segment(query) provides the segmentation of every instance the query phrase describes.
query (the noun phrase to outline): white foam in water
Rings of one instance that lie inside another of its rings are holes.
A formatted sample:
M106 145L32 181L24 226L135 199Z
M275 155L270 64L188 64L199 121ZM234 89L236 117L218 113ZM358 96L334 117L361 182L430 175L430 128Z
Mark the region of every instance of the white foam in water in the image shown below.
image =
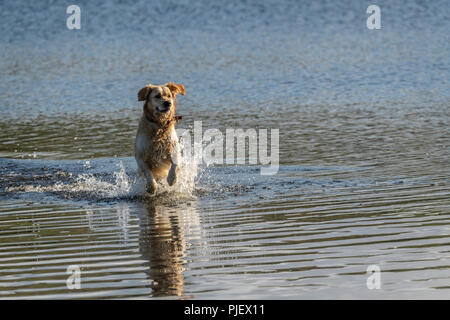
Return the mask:
M195 180L197 176L198 171L198 167L193 157L187 157L182 152L182 160L180 166L180 171L177 180L176 184L173 186L168 186L167 181L164 180L163 182L159 184L157 194L162 192L166 192L176 194L180 196L185 195L191 196L195 188Z
M24 185L24 186L6 188L6 192L15 192L19 191L26 192L59 192L73 194L87 193L98 197L107 198L114 198L118 197L131 196L130 192L132 189L132 184L126 172L122 162L119 162L119 171L114 173L115 181L111 183L97 178L91 174L81 174L77 176L74 182L66 184L62 182L58 182L54 184L47 186Z
M127 173L122 161L118 163L119 170L113 173L114 179L112 182L106 181L92 174L83 173L78 175L73 182L67 183L59 182L46 186L26 185L5 188L7 192L53 192L86 197L89 198L111 199L120 198L131 198L135 197L146 196L146 180L136 175L133 180ZM159 183L157 196L163 194L177 197L192 196L195 186L195 179L197 175L197 166L195 162L183 157L182 165L180 165L180 171L177 182L174 186L169 187L166 181Z

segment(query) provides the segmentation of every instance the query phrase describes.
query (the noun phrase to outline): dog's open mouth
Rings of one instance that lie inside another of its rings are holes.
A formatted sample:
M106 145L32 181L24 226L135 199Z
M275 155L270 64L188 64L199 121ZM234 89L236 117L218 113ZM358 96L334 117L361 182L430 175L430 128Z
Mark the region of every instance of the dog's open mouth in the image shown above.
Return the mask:
M158 107L157 110L161 113L166 113L171 109L169 108L163 108L165 107L162 108Z

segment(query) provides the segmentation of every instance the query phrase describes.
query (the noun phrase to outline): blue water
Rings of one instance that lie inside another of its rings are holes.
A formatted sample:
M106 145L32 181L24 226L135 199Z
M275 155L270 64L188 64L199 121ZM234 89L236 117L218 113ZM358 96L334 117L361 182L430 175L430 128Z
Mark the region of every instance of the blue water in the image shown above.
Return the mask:
M382 30L368 30L366 24L368 3L357 1L310 1L228 1L224 3L205 1L171 1L157 2L139 1L98 4L81 0L81 30L68 30L66 26L66 2L23 3L14 1L2 4L0 16L2 62L0 66L3 75L0 90L4 109L11 118L18 108L26 108L28 99L33 99L33 109L26 117L42 113L99 113L99 107L105 112L136 108L136 88L148 82L165 83L169 79L183 82L189 93L184 101L188 112L204 112L205 108L228 112L241 105L253 112L262 108L281 108L298 104L312 104L369 103L377 105L391 103L447 103L449 96L449 3L445 1L377 1L382 11Z
M366 25L368 1L198 1L76 1L81 10L81 30L68 30L66 9L70 1L4 1L0 3L0 222L0 298L256 298L270 299L365 298L449 298L450 144L450 1L375 1L381 9L381 30L369 30ZM148 83L158 84L170 81L185 84L186 96L179 97L176 111L184 117L177 127L191 129L196 121L202 121L203 129L260 128L280 129L280 169L276 176L260 176L258 165L201 166L185 170L183 183L175 191L163 188L156 200L146 197L136 178L133 144L142 107L136 92ZM79 291L66 288L67 265L80 265L83 285ZM380 290L367 289L367 266L374 264L381 267L382 283Z

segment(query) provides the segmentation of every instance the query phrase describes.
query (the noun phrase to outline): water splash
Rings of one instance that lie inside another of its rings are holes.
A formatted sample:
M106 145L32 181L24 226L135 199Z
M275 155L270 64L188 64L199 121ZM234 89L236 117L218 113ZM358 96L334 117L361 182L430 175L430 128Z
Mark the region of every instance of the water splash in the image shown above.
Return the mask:
M71 172L61 175L61 169L52 174L47 173L43 174L42 168L36 169L30 176L23 179L20 185L7 186L4 192L11 193L48 193L57 194L65 198L95 200L113 200L155 197L151 196L146 193L146 180L136 175L134 171L130 168L127 170L121 159L116 165L119 169L111 173L104 170L109 170L110 166L103 164L100 172L86 172L86 171L98 169L96 165L87 161L83 163L82 172L77 174ZM183 160L177 182L174 186L169 187L166 181L160 182L156 197L176 198L193 197L195 188L195 181L197 174L197 167L196 163L187 159Z
M160 182L159 189L157 194L161 193L173 193L179 196L183 196L184 195L188 196L192 196L195 190L196 184L195 184L197 176L198 176L199 168L194 158L182 153L182 160L180 163L180 170L178 175L176 184L170 187L165 180Z

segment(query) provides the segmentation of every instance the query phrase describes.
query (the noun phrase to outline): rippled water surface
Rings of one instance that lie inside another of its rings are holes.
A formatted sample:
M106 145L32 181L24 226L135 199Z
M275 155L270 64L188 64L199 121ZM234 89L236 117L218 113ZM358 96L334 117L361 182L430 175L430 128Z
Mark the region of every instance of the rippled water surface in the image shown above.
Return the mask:
M382 11L382 30L366 29L367 4L360 1L265 1L170 1L151 3L144 1L122 1L99 4L81 0L82 30L66 29L66 2L3 2L0 7L0 298L146 298L239 299L450 298L450 166L449 1L377 1ZM277 175L262 176L258 165L196 165L184 163L181 178L174 189L162 184L156 197L146 196L136 174L133 146L142 105L137 101L137 91L147 83L165 83L169 81L180 82L186 86L186 96L178 98L177 112L184 116L177 128L193 129L194 120L202 120L203 129L250 128L280 129L280 166ZM68 266L80 267L82 288L70 290L66 285ZM381 269L381 289L368 290L366 283L370 264Z

